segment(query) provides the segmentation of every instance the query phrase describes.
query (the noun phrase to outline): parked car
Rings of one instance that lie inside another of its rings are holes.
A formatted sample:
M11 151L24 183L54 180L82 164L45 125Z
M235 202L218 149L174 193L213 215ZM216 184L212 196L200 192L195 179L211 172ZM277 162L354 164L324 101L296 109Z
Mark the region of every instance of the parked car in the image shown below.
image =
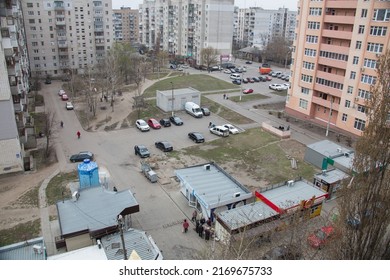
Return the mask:
M135 145L134 147L135 155L139 155L142 158L150 157L150 153L148 149L143 145Z
M221 66L217 65L213 66L208 69L213 72L214 71L218 71L222 70Z
M225 127L221 126L213 126L209 129L211 133L222 137L228 137L230 133L229 134L229 130Z
M270 84L269 87L269 89L273 89L274 90L279 91L283 90L283 88L281 84Z
M51 84L51 78L47 77L45 80L45 84Z
M244 83L249 83L249 78L243 78L242 81Z
M279 76L283 74L282 73L281 71L277 71L273 72L271 76L273 77L277 77L279 74Z
M292 76L288 75L283 79L288 82L289 82L291 77Z
M234 80L237 79L241 79L241 75L238 73L234 73L230 75L230 78Z
M59 96L63 96L61 95L66 94L65 90L61 89L60 89L58 93Z
M270 76L265 76L266 80L267 81L271 81L272 79L272 77Z
M232 73L236 73L237 72L233 69L235 68L232 68L227 70L230 70L231 75Z
M94 156L92 152L87 151L83 151L76 154L75 154L70 157L70 161L73 162L81 162L85 159L93 160Z
M196 143L203 143L205 140L203 134L202 134L198 132L190 132L189 134L188 132L188 137Z
M230 134L238 134L239 132L239 130L234 126L230 124L224 124L225 125L222 125L228 129Z
M282 75L278 77L283 80L286 79L284 78L288 76L286 74L282 74Z
M138 119L136 122L136 126L139 130L144 131L149 131L150 129L149 125L143 120L142 119Z
M169 119L171 122L172 123L178 126L183 125L183 121L177 116L171 116Z
M168 152L173 151L173 146L167 141L158 141L156 142L155 143L155 147L163 151L164 152Z
M201 110L204 116L210 116L210 110L206 107L201 107Z
M232 69L236 72L234 73L242 73L243 72L241 68L236 67L237 68Z
M285 83L281 84L282 88L286 90L290 88L290 83Z
M159 121L161 126L166 127L170 127L171 125L171 123L169 119L168 118L164 118Z
M254 82L253 78L248 78L248 82L250 83L254 83L255 81Z
M253 89L247 89L243 90L244 95L245 94L248 94L253 93Z
M61 95L61 100L66 101L69 99L67 95L66 94L62 94L64 95Z
M257 77L255 77L251 78L255 81L253 82L260 82L260 79Z
M247 61L244 63L248 64L252 64L252 61Z
M154 118L150 118L147 122L148 125L152 128L156 129L160 129L161 127L160 123L155 119Z
M240 79L236 79L232 81L232 83L237 85L241 85L241 80Z
M226 69L222 72L226 74L231 74L232 73L230 69Z
M267 81L266 77L268 77L266 75L262 75L257 78L262 82L266 82Z
M333 226L325 226L318 229L313 233L308 236L307 240L310 246L314 247L312 248L320 249L328 240L328 239L332 237L335 232L335 230Z
M65 106L67 110L73 110L74 108L72 103L70 102L66 102L66 106Z

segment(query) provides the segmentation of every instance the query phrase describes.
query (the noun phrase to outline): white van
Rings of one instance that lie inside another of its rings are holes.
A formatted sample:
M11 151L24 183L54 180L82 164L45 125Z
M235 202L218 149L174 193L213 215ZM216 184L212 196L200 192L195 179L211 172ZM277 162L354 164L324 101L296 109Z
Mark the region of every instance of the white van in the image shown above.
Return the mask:
M185 111L189 114L197 118L202 118L203 116L203 114L199 105L193 102L186 102L185 105Z
M229 129L223 126L214 126L210 128L210 132L216 135L220 136L225 137L229 136Z
M237 73L234 73L230 75L230 78L233 79L241 79L241 75Z

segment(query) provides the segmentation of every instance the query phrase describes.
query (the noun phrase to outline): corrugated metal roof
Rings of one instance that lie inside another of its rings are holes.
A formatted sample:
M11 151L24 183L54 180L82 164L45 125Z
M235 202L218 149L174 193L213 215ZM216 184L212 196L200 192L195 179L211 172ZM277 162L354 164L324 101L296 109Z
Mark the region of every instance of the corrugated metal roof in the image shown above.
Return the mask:
M199 202L204 204L203 206L209 209L243 200L252 197L252 193L235 179L214 163L209 163L209 164L199 165L177 170L175 170L175 174L189 190L191 192L196 196ZM209 165L209 171L204 167Z
M331 158L339 156L344 154L345 153L353 153L353 151L347 148L328 140L322 140L309 145L307 145L307 147L323 155ZM342 150L340 152L339 148L340 149Z
M80 195L78 201L68 200L56 202L59 216L59 220L62 233L64 235L84 230L88 230L92 231L112 226L117 225L117 216L126 208L139 205L138 204L132 193L128 190L119 192L114 192L106 190L100 187L94 187L80 190Z
M252 203L229 210L224 211L217 214L220 219L232 230L238 229L274 216L280 214L261 201Z
M327 193L326 192L302 180L294 182L292 186L288 186L287 184L267 190L261 193L264 197L271 201L274 204L280 208L285 209L294 206L299 205L302 200L309 200L314 196L319 197Z
M0 248L0 260L46 260L46 252L43 237L37 238L22 242L6 246Z
M146 232L134 229L129 230L124 232L124 240L128 259L133 250L139 255L142 260L154 260L162 257L161 253L150 236L147 236ZM123 260L124 258L122 243L121 238L119 233L110 235L101 238L102 245L105 251L108 260Z
M327 171L316 174L315 173L315 178L322 180L330 184L337 182L349 177L349 175L348 175L342 171L337 169L333 169L331 170L327 170Z

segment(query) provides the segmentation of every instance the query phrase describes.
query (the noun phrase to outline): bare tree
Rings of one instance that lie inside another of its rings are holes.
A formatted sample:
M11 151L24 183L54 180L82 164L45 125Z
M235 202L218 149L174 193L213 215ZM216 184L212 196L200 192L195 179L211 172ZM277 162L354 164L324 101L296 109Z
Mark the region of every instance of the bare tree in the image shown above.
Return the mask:
M206 66L209 72L210 72L210 66L218 63L218 51L212 47L208 47L201 50L201 55L202 61L201 59L201 64Z
M285 38L281 37L275 37L272 41L268 43L263 53L264 56L266 60L269 60L281 63L285 62L287 56L290 50L290 48L291 44ZM264 60L263 58L263 62L265 62Z
M55 112L49 110L44 113L42 132L43 133L45 138L46 138L45 157L48 158L50 154L50 151L51 139L53 139L57 131L57 127L58 123L55 120L56 116Z
M339 228L342 233L338 253L338 258L352 260L358 259L363 260L390 259L390 172L389 168L390 158L390 56L390 49L378 59L377 78L376 83L371 88L371 98L365 103L369 110L367 116L367 124L361 137L357 142L353 167L354 178L341 191L342 195L340 199L340 213Z

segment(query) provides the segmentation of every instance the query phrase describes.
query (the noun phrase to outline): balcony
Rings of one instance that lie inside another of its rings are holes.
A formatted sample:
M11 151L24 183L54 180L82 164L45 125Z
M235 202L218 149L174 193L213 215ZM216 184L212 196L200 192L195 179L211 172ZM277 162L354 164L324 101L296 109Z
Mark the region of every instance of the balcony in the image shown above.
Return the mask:
M58 47L61 48L67 48L68 47L68 43L65 41L58 41Z
M337 0L331 1L331 0L326 2L326 8L334 8L351 9L356 9L357 5L358 5L358 1L356 0Z
M56 18L56 25L59 26L65 26L66 24L65 20L57 20Z
M323 57L319 57L318 60L318 64L320 64L332 67L346 70L347 66L347 62L342 60L339 60L331 59Z
M355 17L351 16L343 16L329 15L325 15L324 18L324 22L328 23L343 24L349 24L353 25L355 20Z
M347 40L351 40L352 36L352 32L348 31L330 30L324 30L326 29L322 30L322 35L323 37L334 38Z
M345 76L333 74L331 73L321 71L317 71L317 78L321 78L327 80L342 84L346 83L345 82Z
M312 98L312 102L316 104L320 105L324 107L329 108L332 106L332 109L332 110L339 111L339 104L335 102L332 103L332 105L331 104L330 100L326 100L320 97L314 96Z
M326 86L321 84L315 83L314 84L314 90L321 92L323 92L339 98L341 98L342 94L342 90Z

